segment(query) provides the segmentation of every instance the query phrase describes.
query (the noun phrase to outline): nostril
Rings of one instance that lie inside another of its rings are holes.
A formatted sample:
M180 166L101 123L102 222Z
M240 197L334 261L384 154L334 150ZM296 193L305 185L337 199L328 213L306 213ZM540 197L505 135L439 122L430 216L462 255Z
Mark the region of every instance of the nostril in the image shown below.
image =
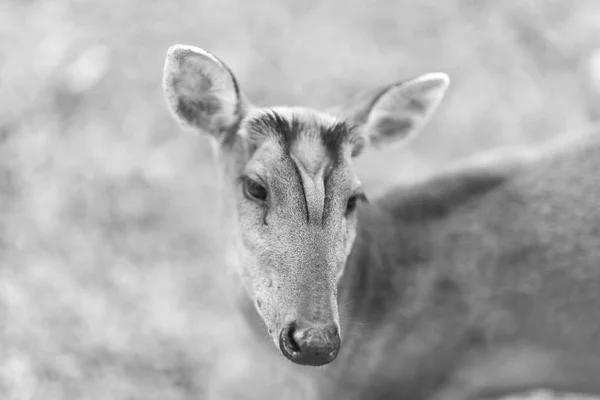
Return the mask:
M327 330L327 335L328 341L334 345L334 346L338 346L341 341L341 337L340 337L338 329L335 326Z
M294 335L296 332L296 327L292 326L291 327L287 329L286 336L286 343L290 351L294 353L300 352L300 347L295 338L294 339Z

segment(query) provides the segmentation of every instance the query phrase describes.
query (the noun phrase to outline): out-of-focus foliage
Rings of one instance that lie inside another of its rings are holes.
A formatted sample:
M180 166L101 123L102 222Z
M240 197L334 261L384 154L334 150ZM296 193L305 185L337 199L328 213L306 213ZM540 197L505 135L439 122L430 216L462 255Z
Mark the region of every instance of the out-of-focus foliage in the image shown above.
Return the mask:
M359 173L374 188L440 168L451 160L500 145L532 143L585 126L592 118L600 118L600 3L596 0L415 1L305 0L96 1L82 0L5 0L0 2L0 399L153 399L286 398L275 384L274 371L247 356L249 347L242 324L229 309L219 238L214 233L218 226L216 173L207 141L179 129L166 112L160 85L165 50L175 42L199 46L216 54L232 68L249 98L260 105L288 104L324 107L340 103L359 90L433 71L447 71L453 80L450 93L433 122L409 148L368 155L360 160Z

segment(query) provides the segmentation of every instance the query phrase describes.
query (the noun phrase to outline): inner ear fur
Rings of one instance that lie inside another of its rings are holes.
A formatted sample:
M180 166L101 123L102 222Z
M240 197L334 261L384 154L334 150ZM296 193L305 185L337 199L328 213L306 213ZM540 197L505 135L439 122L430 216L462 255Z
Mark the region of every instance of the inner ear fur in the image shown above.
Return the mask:
M357 134L361 136L363 140L356 140L357 145L352 154L358 155L367 144L377 147L388 146L397 143L405 143L417 134L429 120L439 105L449 85L449 76L443 73L429 73L410 80L378 88L360 94L354 98L350 104L343 108L342 115L354 125L358 127Z

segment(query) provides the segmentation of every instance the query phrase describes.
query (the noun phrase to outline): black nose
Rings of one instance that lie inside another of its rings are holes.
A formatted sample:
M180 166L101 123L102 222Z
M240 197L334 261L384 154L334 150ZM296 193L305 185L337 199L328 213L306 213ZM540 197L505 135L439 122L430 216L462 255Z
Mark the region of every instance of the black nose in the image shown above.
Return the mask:
M279 340L281 351L287 358L297 364L315 366L321 366L330 363L337 357L341 343L341 339L337 328L334 324L326 325L315 325L303 324L296 321L281 330Z

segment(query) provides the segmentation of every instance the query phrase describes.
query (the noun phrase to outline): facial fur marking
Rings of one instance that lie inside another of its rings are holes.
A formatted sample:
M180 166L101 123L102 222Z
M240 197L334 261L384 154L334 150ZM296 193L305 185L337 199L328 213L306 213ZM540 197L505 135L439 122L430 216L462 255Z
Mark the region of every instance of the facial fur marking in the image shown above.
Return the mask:
M293 116L290 121L271 109L262 113L258 116L250 119L247 123L247 127L250 141L257 144L267 138L272 138L277 140L279 144L289 152L290 145L295 142L303 127L299 119Z
M314 111L296 107L273 107L275 108L258 110L247 118L243 127L244 132L254 151L259 147L265 146L269 141L273 146L281 148L283 158L289 157L300 185L297 190L300 201L304 201L305 214L308 224L323 224L328 205L327 190L329 177L343 159L352 155L358 143L355 130L346 122Z
M355 145L355 141L361 137L355 134L355 129L344 121L340 121L330 118L325 118L316 113L312 113L302 109L288 108L262 110L259 114L248 119L246 126L251 143L257 144L268 138L274 139L288 152L295 142L305 137L318 138L323 146L327 149L331 159L335 161L340 157L345 144Z
M293 161L297 171L299 174L305 201L307 214L308 223L319 224L323 221L323 217L325 200L325 188L323 176L328 161L323 159L311 160L318 162L307 165L301 161L301 157L294 155L299 151L295 149L295 152L289 155ZM305 155L303 150L301 154Z
M347 123L343 121L338 121L329 126L321 127L321 134L322 142L328 151L331 159L337 162L341 155L342 146L347 143L353 144L353 128L347 125Z
M302 174L300 170L297 162L292 162L292 164L296 173L296 175L298 179L298 184L299 184L302 191L302 196L304 200L305 210L307 222L309 222L310 218L309 201L307 197L304 182L302 176Z

